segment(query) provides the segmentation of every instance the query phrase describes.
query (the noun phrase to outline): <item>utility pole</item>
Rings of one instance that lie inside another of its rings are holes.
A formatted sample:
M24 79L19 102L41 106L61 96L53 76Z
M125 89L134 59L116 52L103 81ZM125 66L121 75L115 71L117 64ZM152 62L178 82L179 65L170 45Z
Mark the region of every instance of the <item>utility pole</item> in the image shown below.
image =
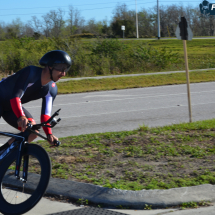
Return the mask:
M136 0L135 0L136 8L136 28L137 34L137 38L139 38L138 24L138 19L137 8L137 4Z
M157 0L157 15L158 29L158 39L160 39L160 19L159 6L159 0Z

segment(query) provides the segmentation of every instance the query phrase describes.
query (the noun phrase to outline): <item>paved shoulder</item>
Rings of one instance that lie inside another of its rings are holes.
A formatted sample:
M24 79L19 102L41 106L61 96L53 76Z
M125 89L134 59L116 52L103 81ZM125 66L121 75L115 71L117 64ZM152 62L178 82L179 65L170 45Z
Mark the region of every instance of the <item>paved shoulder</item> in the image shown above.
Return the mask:
M132 74L117 75L101 76L88 77L74 78L69 78L61 79L57 82L75 81L76 80L93 79L97 79L112 78L124 77L139 76L158 75L164 74L177 73L185 73L185 70L181 70L183 71L174 71L160 72L148 73ZM209 68L207 69L203 69L189 70L189 72L202 71L215 70L215 68Z

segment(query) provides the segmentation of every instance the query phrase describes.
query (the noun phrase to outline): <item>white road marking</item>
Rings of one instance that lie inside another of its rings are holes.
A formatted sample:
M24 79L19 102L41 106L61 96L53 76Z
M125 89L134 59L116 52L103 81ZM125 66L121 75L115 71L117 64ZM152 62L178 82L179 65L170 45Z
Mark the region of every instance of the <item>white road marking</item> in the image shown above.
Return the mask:
M144 111L155 110L163 109L174 108L186 107L189 105L181 105L179 106L175 105L173 106L162 107L156 108L141 109L133 110L118 111L116 112L110 112L95 114L91 114L75 116L66 116L65 117L63 116L59 118L78 118L85 117L96 116L103 115L114 114L118 114L123 113ZM202 103L192 104L192 106L202 105L215 104L215 102L210 102L208 103ZM8 123L0 123L0 124L4 125ZM41 121L38 119L36 119L36 121Z
M138 95L126 95L112 94L107 94L103 95L92 95L86 96L83 98L88 98L101 97L124 97L133 96L131 97L136 96Z
M154 88L156 89L163 88L161 89L166 88L182 87L186 87L188 85L184 84L180 84L176 85L166 85L151 87L146 87L149 88ZM106 90L108 91L92 92L84 92L79 94L84 94L82 95L92 93L97 93L97 95L105 94L105 93L109 92L113 92L113 90ZM189 84L192 86L193 85L208 85L214 84L215 82L203 82L199 83L193 83ZM115 92L120 91L127 90L131 91L135 91L141 89L147 89L145 88L130 88L128 89L123 89L119 90L121 89L115 91ZM67 96L67 97L76 95L73 93L69 94L61 94L60 96L62 97Z
M74 116L72 116L60 117L63 118L78 118L82 117L97 116L101 115L116 114L124 113L133 112L145 111L152 110L166 109L173 108L187 107L189 105L182 105L178 106L176 105L174 106L163 107L155 108L142 109L134 110L119 111L115 112L110 112L95 114L82 115L76 116L78 115ZM193 106L200 105L215 104L215 102L210 102L212 103L204 103L192 104Z
M87 101L83 102L69 103L58 104L52 105L56 107L57 106L75 105L84 104L95 103L110 102L115 101L132 100L137 99L150 98L161 97L172 96L187 95L187 93L177 93L175 94L169 94L153 95L148 95L131 98L114 99L107 100L93 101L85 102ZM215 90L210 90L212 91L205 91L195 92L191 92L191 96L193 94L198 94L211 92L215 92ZM38 108L42 106L40 106L27 106L24 108Z

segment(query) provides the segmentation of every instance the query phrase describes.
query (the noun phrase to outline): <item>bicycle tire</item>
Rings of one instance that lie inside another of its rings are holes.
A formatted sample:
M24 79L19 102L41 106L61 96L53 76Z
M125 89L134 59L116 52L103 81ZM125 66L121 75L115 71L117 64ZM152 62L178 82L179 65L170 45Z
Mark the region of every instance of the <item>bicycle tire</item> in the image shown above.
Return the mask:
M16 159L18 151L18 149L15 150L10 153L9 154L3 161L0 165L0 170L1 168L0 175L0 212L7 215L12 215L21 214L25 213L33 208L40 200L44 194L47 188L50 179L51 173L51 162L49 157L47 153L41 146L33 144L26 144L24 147L22 157L27 155L31 158L37 159L38 163L39 164L41 169L41 174L37 176L41 178L38 180L38 184L35 189L31 190L32 194L25 193L26 197L30 197L29 198L20 203L16 204L14 204L10 202L8 202L4 196L5 190L7 191L7 189L3 189L5 178L3 178L8 176L7 173L11 171L10 169L8 172L8 169L11 165ZM13 176L9 177L14 177L14 181L19 181L16 183L21 183L19 180L15 179L14 173L14 171L12 171ZM11 191L9 192L14 192L19 193L16 191ZM14 196L15 199L19 196ZM29 182L27 181L26 185Z

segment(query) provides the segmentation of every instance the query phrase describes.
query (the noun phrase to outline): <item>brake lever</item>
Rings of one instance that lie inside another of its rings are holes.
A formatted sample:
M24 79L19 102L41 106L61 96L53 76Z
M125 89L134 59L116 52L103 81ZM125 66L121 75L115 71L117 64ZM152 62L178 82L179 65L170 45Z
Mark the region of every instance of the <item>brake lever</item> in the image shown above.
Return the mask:
M61 142L56 140L54 140L54 146L58 147L59 146L61 145Z

